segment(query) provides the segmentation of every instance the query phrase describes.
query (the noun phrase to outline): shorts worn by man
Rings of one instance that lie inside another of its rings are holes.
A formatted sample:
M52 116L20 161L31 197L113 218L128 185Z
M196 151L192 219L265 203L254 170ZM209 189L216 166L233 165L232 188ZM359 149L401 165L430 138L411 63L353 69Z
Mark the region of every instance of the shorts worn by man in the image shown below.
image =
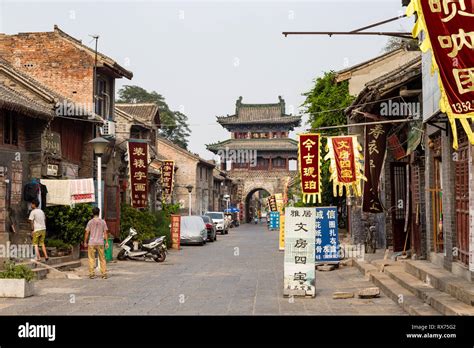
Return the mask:
M88 247L89 271L89 276L91 279L95 278L95 253L97 249L100 265L100 269L102 274L102 278L105 279L107 278L106 268L106 264L104 252L104 239L106 244L106 248L108 248L108 244L107 235L108 230L107 225L105 221L99 217L100 212L99 208L95 207L92 212L94 216L88 223L86 228L84 241L84 245Z

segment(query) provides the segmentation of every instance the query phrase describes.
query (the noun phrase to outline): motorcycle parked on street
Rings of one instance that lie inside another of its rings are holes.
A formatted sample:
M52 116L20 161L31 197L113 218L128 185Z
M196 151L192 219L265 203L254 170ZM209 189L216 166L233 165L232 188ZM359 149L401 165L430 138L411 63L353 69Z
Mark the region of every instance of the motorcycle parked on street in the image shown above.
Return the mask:
M122 261L127 259L134 260L142 261L153 260L157 262L162 262L166 260L167 249L165 240L166 240L165 236L158 237L147 240L143 240L142 242L138 244L138 249L134 251L134 238L138 233L134 228L130 228L129 235L124 239L120 245L122 249L117 256L117 259Z

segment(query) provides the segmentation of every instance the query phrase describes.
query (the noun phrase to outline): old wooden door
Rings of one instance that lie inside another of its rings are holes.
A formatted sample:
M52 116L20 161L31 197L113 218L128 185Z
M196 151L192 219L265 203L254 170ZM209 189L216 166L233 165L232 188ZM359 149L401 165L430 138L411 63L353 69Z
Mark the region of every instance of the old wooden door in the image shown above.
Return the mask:
M469 265L469 163L468 159L469 153L469 144L466 137L460 137L461 141L455 159L455 171L456 175L455 180L456 229L457 237L457 249L454 249L453 256L464 264Z
M392 208L392 225L393 247L395 252L403 251L406 239L405 226L409 215L407 215L407 209L409 209L409 199L407 199L407 179L408 167L407 163L401 162L391 162L391 186ZM406 250L410 249L410 239L407 240ZM408 226L407 231L408 232Z
M116 186L105 185L104 213L104 217L106 221L110 233L115 237L119 237L120 231L120 188L118 185Z

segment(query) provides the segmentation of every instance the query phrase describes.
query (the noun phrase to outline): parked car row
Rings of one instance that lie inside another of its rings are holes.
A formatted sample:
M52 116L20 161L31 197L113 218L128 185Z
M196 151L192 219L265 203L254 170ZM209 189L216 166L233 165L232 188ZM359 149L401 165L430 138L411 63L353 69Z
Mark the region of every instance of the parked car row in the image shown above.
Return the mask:
M209 242L213 242L217 240L217 233L220 233L221 235L228 234L232 222L230 219L226 218L223 212L208 212L201 216L181 216L181 235L180 240L181 244L196 244L203 245Z

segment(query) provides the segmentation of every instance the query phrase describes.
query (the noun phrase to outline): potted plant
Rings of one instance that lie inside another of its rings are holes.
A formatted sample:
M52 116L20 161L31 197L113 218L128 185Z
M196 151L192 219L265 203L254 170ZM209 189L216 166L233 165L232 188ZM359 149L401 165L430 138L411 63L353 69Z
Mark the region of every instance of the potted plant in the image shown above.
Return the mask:
M33 281L35 277L34 273L31 269L24 265L15 265L15 263L10 261L4 262L4 271L0 272L0 297L6 297L23 298L31 296L34 294L34 285Z

